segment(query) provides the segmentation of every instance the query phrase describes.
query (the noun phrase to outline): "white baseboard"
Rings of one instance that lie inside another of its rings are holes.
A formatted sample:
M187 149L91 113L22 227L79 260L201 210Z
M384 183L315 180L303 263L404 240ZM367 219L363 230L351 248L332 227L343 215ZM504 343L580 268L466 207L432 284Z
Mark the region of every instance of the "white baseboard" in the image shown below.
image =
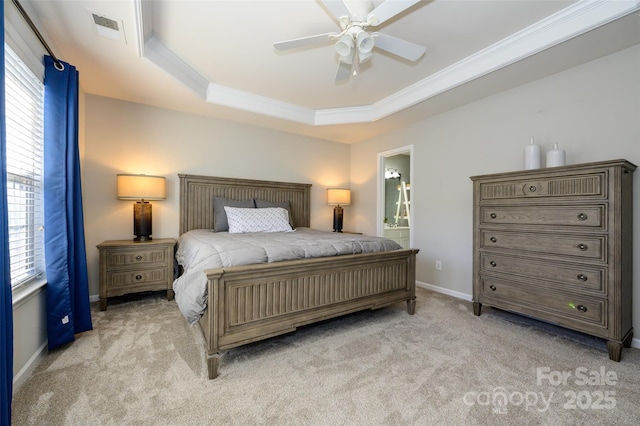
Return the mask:
M416 286L430 290L439 293L451 296L460 299L468 301L472 301L472 295L448 289L430 284L416 281ZM631 348L640 348L640 338L633 338L631 342Z
M441 287L426 283L422 282L416 281L416 286L430 290L439 293L451 296L460 299L468 301L472 301L472 295Z
M23 367L17 373L13 378L13 393L28 379L35 368L38 364L40 360L44 355L47 349L48 341L45 341L35 352L29 359Z

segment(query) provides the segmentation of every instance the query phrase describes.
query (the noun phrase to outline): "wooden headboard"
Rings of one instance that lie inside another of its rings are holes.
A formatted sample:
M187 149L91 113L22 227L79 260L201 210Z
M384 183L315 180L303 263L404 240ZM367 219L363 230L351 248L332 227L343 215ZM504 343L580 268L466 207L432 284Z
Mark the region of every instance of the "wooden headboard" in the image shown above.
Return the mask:
M204 176L179 174L180 184L180 235L190 230L197 229L213 229L213 196L221 196L237 200L242 200L258 198L273 202L289 201L293 221L295 226L310 227L310 192L311 184L281 182Z

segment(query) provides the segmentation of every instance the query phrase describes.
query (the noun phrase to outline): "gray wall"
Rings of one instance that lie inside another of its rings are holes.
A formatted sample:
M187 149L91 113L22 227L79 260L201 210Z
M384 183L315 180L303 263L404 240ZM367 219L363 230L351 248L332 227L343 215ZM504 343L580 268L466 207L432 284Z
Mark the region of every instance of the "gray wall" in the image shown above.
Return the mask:
M351 146L351 174L352 188L358 195L359 204L352 206L355 215L364 219L349 227L365 233L375 233L376 191L376 153L410 144L414 145L414 166L412 186L412 212L413 246L420 249L417 262L417 281L437 286L443 291L469 299L472 291L472 186L469 176L523 169L523 149L533 135L546 153L556 140L567 153L567 164L624 158L640 167L640 46L636 46L586 64L498 94L459 108L443 113L401 130ZM636 224L640 223L640 169L635 173L634 214ZM634 265L640 265L640 225L634 228ZM635 297L634 326L640 329L640 297ZM640 296L640 266L634 270L634 293ZM435 271L435 259L443 261L442 271ZM640 347L636 338L634 344Z

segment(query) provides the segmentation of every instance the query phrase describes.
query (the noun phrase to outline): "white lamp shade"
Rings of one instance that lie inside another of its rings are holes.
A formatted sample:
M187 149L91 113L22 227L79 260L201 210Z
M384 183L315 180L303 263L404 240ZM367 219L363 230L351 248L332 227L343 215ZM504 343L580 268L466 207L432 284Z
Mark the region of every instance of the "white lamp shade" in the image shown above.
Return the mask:
M346 56L350 56L353 46L353 39L350 34L345 34L339 38L334 47L336 52L342 57Z
M349 189L337 188L331 188L327 190L327 205L349 205L351 200L351 194Z
M375 44L375 39L369 35L365 30L358 32L356 37L358 49L360 54L363 55L371 52Z
M117 174L117 197L121 200L166 200L166 181L165 177L144 175L122 174Z

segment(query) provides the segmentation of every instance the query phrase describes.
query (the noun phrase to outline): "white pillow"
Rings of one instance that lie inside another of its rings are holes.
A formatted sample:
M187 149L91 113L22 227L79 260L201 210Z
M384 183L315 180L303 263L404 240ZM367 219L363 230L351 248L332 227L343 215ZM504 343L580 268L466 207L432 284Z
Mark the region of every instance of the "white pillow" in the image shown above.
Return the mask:
M271 232L288 232L293 231L289 222L288 213L286 209L282 208L241 208L224 206L229 226L229 233Z

